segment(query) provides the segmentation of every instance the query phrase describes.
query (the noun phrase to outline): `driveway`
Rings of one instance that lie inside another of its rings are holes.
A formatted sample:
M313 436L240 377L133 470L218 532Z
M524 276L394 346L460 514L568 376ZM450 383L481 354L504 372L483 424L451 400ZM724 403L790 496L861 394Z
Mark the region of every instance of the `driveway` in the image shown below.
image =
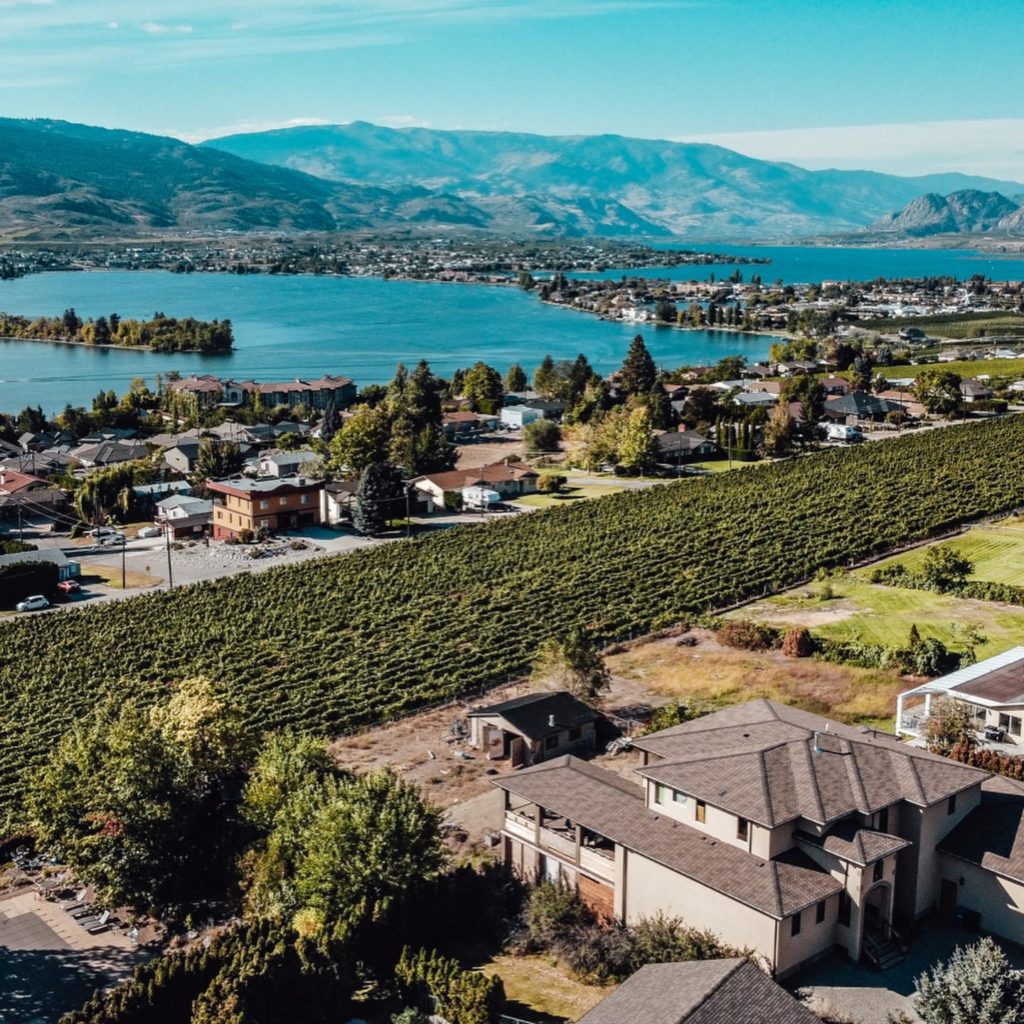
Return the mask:
M819 1014L829 1011L839 1019L848 1019L859 1024L886 1024L888 1014L902 1011L915 1021L919 1019L914 1013L911 998L915 990L914 980L938 962L947 960L957 946L974 944L981 937L978 933L968 932L933 918L920 924L920 932L910 943L906 960L883 972L865 964L857 964L838 958L823 960L785 981L786 987L798 994ZM1024 949L1000 942L1012 966L1019 968L1024 967Z

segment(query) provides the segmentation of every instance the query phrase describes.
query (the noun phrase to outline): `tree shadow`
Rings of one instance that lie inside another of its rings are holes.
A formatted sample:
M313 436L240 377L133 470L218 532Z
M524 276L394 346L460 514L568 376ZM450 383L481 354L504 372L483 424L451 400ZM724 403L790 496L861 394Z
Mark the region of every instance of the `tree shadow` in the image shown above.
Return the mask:
M11 950L0 946L0 1024L38 1024L42 1021L56 1021L63 1013L79 1008L94 992L126 977L145 955L142 951L113 948L96 948L82 951L66 950Z

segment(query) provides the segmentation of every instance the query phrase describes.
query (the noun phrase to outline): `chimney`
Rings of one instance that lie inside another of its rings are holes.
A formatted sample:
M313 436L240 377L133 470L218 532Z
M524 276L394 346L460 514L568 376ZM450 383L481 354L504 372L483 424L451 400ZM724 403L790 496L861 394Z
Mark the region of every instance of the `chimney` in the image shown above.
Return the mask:
M813 749L814 753L821 753L822 749L819 742L820 733L816 730L814 733L814 745Z

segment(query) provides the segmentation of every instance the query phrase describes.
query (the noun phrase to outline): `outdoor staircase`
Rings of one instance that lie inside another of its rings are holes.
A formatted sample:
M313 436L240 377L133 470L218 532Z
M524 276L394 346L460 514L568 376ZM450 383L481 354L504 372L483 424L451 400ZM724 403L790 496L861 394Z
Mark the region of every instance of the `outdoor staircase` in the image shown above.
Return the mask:
M903 961L906 957L906 950L904 946L892 938L872 937L865 935L863 947L864 953L868 960L884 971Z

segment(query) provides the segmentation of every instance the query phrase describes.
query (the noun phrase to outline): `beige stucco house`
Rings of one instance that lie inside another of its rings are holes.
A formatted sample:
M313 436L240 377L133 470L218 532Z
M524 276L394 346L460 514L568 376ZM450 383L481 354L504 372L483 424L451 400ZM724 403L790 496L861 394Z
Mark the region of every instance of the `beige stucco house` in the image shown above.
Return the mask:
M901 734L914 738L922 736L934 698L949 698L965 704L972 710L980 737L1014 746L1021 746L1024 720L1024 646L1017 646L1005 652L903 692L897 698L897 729Z
M885 965L902 956L901 927L935 910L977 910L981 927L1018 942L1024 941L1024 825L1017 856L1005 856L1012 810L995 840L977 840L992 795L989 773L954 762L871 729L848 727L772 701L756 700L633 741L643 757L631 780L568 755L493 781L504 793L504 859L521 875L561 881L578 889L582 898L601 914L627 923L665 912L693 927L711 930L732 947L753 949L776 974L785 975L834 950ZM1018 826L1024 819L1024 787L1018 799Z

